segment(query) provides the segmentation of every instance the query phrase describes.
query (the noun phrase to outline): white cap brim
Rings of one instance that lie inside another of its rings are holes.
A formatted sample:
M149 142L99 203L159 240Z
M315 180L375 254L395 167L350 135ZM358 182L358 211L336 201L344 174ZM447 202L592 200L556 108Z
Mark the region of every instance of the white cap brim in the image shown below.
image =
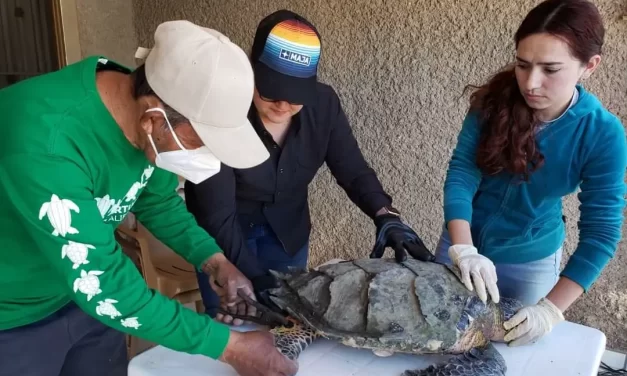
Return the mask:
M190 120L191 124L207 148L224 164L232 168L243 169L254 167L266 161L270 156L268 151L249 121L246 119L244 124L238 127L219 127L201 123Z

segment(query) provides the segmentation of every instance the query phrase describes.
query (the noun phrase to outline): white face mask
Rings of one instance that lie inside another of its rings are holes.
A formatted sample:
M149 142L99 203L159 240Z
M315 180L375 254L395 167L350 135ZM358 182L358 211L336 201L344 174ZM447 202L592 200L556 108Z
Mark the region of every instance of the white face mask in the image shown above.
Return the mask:
M206 147L202 147L192 150L188 150L184 148L178 139L170 123L164 110L160 108L152 108L145 111L157 111L162 113L166 122L172 133L174 139L181 150L168 151L159 153L152 138L151 134L148 135L149 140L155 152L156 156L155 162L158 167L176 174L193 183L197 184L211 177L219 172L221 163Z

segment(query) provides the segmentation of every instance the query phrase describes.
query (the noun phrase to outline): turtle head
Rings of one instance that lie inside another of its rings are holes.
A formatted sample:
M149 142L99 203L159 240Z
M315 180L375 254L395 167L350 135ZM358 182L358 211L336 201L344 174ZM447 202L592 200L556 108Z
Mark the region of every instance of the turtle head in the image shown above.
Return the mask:
M523 307L523 303L516 299L501 297L499 303L491 303L491 311L492 325L490 325L489 335L486 337L495 342L504 342L504 338L506 331L503 326L503 323L510 319L515 313Z
M269 331L275 336L275 346L278 350L280 352L291 360L296 360L299 356L319 335L318 333L292 318L288 318L289 324L275 327Z
M483 335L484 340L499 342L504 342L504 337L506 332L502 324L511 318L522 306L521 302L515 299L501 297L499 303L495 303L491 300L486 303L482 302L476 295L469 299L462 313L462 316L458 324L458 330L466 331L471 326L480 331Z
M257 294L258 300L271 309L275 317L282 316L287 322L275 321L271 327L270 331L275 336L275 346L279 351L290 359L296 360L302 351L304 351L320 334L315 328L310 321L311 317L307 314L307 309L302 310L303 303L291 285L296 280L307 271L301 268L290 268L285 272L281 272L272 270L268 271L276 278L276 284L274 287Z
M272 293L281 292L280 288L265 290L256 294L258 299L257 310L261 315L262 321L257 322L268 326L275 339L275 346L279 352L292 360L296 360L299 356L313 341L318 336L317 332L302 323L279 306L286 307L290 304Z

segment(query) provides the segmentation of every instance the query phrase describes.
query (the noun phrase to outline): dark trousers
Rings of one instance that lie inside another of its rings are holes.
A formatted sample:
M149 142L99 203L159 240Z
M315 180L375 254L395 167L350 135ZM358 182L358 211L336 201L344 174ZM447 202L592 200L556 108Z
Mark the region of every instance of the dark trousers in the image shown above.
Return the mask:
M75 303L70 303L46 318L35 323L7 330L0 330L0 376L126 376L128 364L124 334L101 323L85 313Z
M264 270L271 269L281 271L286 271L289 266L300 267L306 267L308 259L308 242L293 256L288 255L277 237L269 226L261 225L256 225L247 232L247 244L248 248L257 259ZM197 278L202 298L206 313L212 317L216 316L219 305L219 298L209 284L209 277L206 273L197 271Z

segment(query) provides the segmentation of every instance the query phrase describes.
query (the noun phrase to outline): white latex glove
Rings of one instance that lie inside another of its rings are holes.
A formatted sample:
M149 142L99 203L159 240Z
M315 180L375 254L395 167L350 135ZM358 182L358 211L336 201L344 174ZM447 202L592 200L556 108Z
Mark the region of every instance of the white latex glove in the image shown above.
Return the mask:
M497 283L497 279L496 270L493 262L486 257L479 254L476 248L471 245L457 244L449 247L448 252L450 258L453 262L460 270L462 281L468 290L473 291L473 283L479 297L485 304L487 301L486 287L494 303L498 303L500 299Z
M508 331L504 338L509 346L518 346L537 341L540 338L550 332L555 325L564 320L564 317L560 309L553 304L550 300L543 298L535 305L525 307L521 309L509 320L504 323L504 328Z

